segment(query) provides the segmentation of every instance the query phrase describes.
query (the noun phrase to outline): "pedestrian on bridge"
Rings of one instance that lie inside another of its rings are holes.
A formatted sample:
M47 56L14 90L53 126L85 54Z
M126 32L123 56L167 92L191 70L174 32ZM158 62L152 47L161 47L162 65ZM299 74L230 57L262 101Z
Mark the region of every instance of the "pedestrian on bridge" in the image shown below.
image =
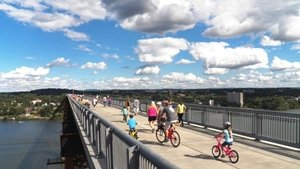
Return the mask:
M93 106L95 108L97 104L97 100L98 101L96 97L92 100Z
M178 121L181 126L184 126L182 116L183 118L183 115L186 111L186 107L182 102L180 99L178 106L177 104L176 112L177 110Z
M157 114L158 112L157 117L157 123L165 122L166 120L166 116L162 113L163 107L161 102L160 101L156 103L157 109Z
M126 109L127 107L128 112L130 112L131 108L131 106L130 99L128 97L125 103Z
M133 105L133 111L135 115L137 115L139 111L140 103L139 99L137 96L135 100L134 98Z
M148 108L148 111L147 112L149 124L151 128L152 132L153 134L155 130L154 123L157 119L157 109L156 105L154 101L153 100Z

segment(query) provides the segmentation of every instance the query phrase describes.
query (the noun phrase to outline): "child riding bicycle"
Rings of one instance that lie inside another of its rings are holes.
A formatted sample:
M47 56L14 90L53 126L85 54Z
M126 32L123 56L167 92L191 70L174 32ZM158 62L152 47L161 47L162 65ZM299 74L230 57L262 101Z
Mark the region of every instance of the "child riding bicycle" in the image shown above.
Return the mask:
M220 137L224 137L225 140L222 145L222 154L221 156L222 158L225 157L224 151L223 149L225 146L230 147L232 145L233 141L233 136L232 127L230 122L225 122L224 124L224 128L223 132L222 132L215 136L215 138Z
M129 135L130 135L137 139L138 138L137 135L136 127L137 123L133 115L134 114L130 114L129 116L130 118L127 123L129 127Z
M121 110L121 112L123 116L123 122L126 123L127 122L128 112L127 107L124 106Z

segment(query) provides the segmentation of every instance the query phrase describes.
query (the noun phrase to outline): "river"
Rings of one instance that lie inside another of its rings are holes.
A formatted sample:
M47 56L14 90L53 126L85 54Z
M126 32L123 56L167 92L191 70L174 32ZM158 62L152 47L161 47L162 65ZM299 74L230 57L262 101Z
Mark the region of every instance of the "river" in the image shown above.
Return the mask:
M61 121L32 120L30 121L14 121L0 122L0 169L62 169L63 165L59 164L51 165L47 165L48 159L55 159L60 157L60 136L62 125Z

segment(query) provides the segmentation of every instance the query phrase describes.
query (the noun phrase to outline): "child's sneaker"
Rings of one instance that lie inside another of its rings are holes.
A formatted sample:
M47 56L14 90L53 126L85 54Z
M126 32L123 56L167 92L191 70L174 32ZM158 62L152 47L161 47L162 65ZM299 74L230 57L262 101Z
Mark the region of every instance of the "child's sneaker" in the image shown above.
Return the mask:
M224 158L225 156L225 154L223 154L222 153L221 158Z

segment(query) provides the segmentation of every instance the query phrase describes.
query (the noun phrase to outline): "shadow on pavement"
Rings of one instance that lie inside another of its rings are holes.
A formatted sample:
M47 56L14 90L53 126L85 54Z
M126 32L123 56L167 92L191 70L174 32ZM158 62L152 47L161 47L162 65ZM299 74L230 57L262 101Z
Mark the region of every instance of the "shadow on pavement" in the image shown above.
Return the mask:
M187 157L196 158L207 159L216 160L214 157L206 154L192 155L186 154L183 156Z

